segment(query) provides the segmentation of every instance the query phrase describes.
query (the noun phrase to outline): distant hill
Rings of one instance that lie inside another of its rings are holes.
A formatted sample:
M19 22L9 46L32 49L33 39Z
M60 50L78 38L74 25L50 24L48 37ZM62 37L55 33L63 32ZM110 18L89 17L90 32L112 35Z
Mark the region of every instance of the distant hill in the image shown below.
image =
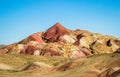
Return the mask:
M0 49L6 46L2 44L0 45Z

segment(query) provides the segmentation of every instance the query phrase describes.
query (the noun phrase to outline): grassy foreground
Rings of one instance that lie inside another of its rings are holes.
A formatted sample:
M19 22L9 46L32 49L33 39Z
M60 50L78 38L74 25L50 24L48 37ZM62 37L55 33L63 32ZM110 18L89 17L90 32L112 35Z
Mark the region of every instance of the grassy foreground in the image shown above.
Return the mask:
M46 56L39 56L31 55L13 54L0 54L0 77L96 77L96 75L99 75L106 70L111 68L120 69L120 54L116 54L118 53L114 54L101 54L89 56L84 58L78 59L73 60L64 58L59 56L54 57Z

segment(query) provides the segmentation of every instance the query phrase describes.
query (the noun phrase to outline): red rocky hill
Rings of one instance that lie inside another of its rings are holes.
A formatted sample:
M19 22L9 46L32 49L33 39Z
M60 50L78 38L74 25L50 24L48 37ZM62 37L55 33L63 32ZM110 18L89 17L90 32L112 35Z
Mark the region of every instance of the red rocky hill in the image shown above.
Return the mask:
M112 53L119 52L120 48L120 40L116 38L111 36L103 35L96 33L92 33L85 30L78 30L80 29L74 30L70 30L65 28L65 27L58 23L57 23L44 32L41 32L35 33L26 38L21 41L17 43L16 43L6 46L0 50L0 53L4 53L21 54L39 55L60 56L61 56L69 58L79 58L90 55L94 54L107 53Z
M59 77L108 77L120 77L120 39L117 38L112 36L104 35L96 33L92 33L88 31L84 30L76 29L78 30L70 30L65 28L65 27L58 23L57 23L44 32L41 32L35 33L20 41L19 42L4 46L5 47L0 48L0 77Z

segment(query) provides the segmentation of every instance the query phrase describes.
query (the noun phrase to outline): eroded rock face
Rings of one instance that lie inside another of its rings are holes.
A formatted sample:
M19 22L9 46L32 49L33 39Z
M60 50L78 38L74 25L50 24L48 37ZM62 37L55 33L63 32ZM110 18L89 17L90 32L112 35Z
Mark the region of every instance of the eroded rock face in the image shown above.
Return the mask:
M90 51L84 48L80 48L70 43L68 43L64 44L61 48L61 56L68 58L74 58L75 59L84 57L90 55Z
M85 36L81 38L80 41L79 41L81 46L89 49L92 44L92 43L97 39L92 36Z
M69 35L62 35L64 36L60 36L59 41L66 43L74 43L76 39L73 37Z
M15 46L16 46L17 43L13 43L13 44L8 45L4 47L1 49L0 48L0 53L4 53L3 54L7 53Z
M60 36L65 35L63 34L68 34L68 30L61 25L62 24L56 23L55 25L50 28L45 32L43 36L45 40L46 38L47 42L56 42Z
M77 50L72 52L71 57L72 58L76 59L79 58L85 57L91 55L91 53L88 49L84 48L78 48Z
M9 52L9 53L16 54L20 54L22 50L23 53L24 51L25 53L26 49L27 46L23 44L18 44L12 48Z
M115 44L114 40L116 39L109 36L103 36L97 40L91 48L92 48L94 53L98 54L99 53L112 53L116 51L118 48L119 50L119 46L116 44Z
M35 33L26 38L19 42L17 43L22 44L26 44L31 41L38 42L41 44L44 44L44 42L42 38L42 36L43 32L38 32L40 33Z
M54 56L60 56L60 53L54 50L50 49L45 49L39 54L41 55Z
M37 50L38 50L40 49L34 46L28 46L25 52L25 54L30 54L31 55Z
M80 44L79 40L80 42L80 40L83 36L84 35L80 34L76 36L77 41L73 43L75 44L73 45L79 46Z
M55 56L60 56L61 54L61 49L62 47L60 46L63 46L57 43L50 43L48 44L47 44L43 47L41 52L40 55L44 55Z
M29 38L31 41L35 41L41 43L43 43L43 41L41 37L36 34L32 34Z
M41 49L42 48L44 47L45 43L42 43L42 44L38 42L34 41L30 41L26 44L29 45L34 46Z

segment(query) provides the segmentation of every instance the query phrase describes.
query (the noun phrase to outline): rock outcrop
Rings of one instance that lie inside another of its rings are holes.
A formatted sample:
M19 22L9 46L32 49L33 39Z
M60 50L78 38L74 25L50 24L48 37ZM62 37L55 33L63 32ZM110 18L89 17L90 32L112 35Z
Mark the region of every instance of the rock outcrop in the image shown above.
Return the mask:
M41 37L36 34L31 34L33 35L29 36L29 40L31 41L35 41L41 43L43 43L43 41Z

